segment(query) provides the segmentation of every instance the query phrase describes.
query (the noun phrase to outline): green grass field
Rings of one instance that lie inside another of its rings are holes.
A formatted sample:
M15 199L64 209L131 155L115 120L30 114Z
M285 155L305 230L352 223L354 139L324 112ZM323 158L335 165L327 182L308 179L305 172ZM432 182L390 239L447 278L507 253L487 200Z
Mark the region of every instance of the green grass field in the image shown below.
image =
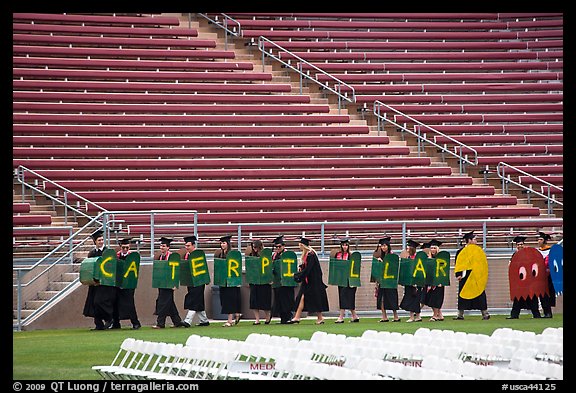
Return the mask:
M422 323L378 323L378 318L361 318L360 323L333 324L334 319L326 319L326 324L318 326L314 324L315 318L306 319L297 325L279 325L276 318L270 325L253 326L251 321L241 321L236 327L222 328L223 321L216 321L207 327L171 328L156 330L146 327L135 331L128 328L105 331L90 331L86 329L72 329L13 332L13 380L97 380L100 376L90 368L94 365L103 365L110 364L124 339L128 337L152 341L176 343L185 343L188 337L192 334L231 339L243 340L252 332L299 337L308 340L315 331L343 334L350 336L361 336L365 330L385 330L413 334L418 328L443 329L490 335L496 328L507 327L518 330L540 333L547 327L563 327L563 314L557 314L551 319L533 319L529 316L522 314L518 320L505 320L506 315L492 315L490 320L483 321L479 315L466 316L465 321L455 321L447 316L443 322L429 322L425 316Z

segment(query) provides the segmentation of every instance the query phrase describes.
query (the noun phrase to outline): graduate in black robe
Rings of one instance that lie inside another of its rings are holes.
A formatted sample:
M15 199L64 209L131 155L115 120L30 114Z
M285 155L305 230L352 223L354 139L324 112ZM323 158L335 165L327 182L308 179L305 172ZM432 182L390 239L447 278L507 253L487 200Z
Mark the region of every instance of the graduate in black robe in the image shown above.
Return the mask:
M486 292L484 291L479 295L472 299L466 299L461 297L460 294L472 270L467 270L465 271L455 273L455 277L459 281L458 286L458 295L457 304L458 312L457 316L452 319L457 320L464 320L464 310L474 310L476 309L481 310L483 320L489 320L490 316L487 309L487 301ZM457 260L459 254L466 245L471 244L477 244L476 237L473 230L463 236L463 240L466 242L465 246L460 249L456 252L455 260Z
M393 288L381 288L375 278L371 276L371 281L376 281L376 308L381 310L382 318L378 321L384 323L389 321L387 314L387 310L391 310L393 314L392 322L399 322L401 321L398 315L399 303L398 291L397 287ZM372 256L382 262L383 262L386 255L393 253L390 242L392 238L388 236L379 240L378 246Z
M116 300L114 304L114 312L113 323L110 329L120 329L121 325L120 320L129 319L132 324L132 329L141 329L141 324L138 318L134 300L135 289L131 288L124 288L116 287ZM132 252L130 249L130 238L120 240L120 244L121 250L117 252L117 260L125 260L128 255Z
M311 313L316 313L317 317L316 324L324 324L324 318L321 312L329 310L328 300L326 291L327 285L324 284L322 270L316 252L310 245L309 239L302 237L299 243L299 247L302 252L302 263L300 266L300 271L294 274L295 280L301 282L299 290L295 302L298 306L291 323L299 323L303 311Z
M154 329L160 329L165 328L165 323L168 316L171 318L174 327L188 327L183 323L174 300L174 288L158 288L158 295L156 302L154 315L157 315L157 323L151 327ZM172 239L162 237L160 240L160 251L161 253L158 260L168 260L171 251L169 250Z
M359 322L359 318L355 309L355 302L357 287L352 287L348 286L338 286L339 308L339 316L335 322L336 323L344 323L345 310L350 310L351 314L351 318L350 322ZM349 260L351 255L349 240L347 237L340 240L340 248L335 252L334 257L335 259L344 260Z
M537 242L538 240L538 245L537 249L542 255L545 261L548 286L549 293L539 297L540 302L544 314L543 317L546 318L553 318L552 307L556 307L556 294L550 273L549 264L549 254L551 246L546 243L550 240L551 236L543 232L539 232Z
M197 286L187 286L187 292L184 299L184 308L189 310L183 322L187 327L191 326L193 319L197 314L199 322L196 326L209 326L210 324L205 311L205 283ZM196 248L197 239L195 235L183 237L185 243L186 253L183 260L187 261L190 255Z
M116 287L100 285L99 284L89 286L88 291L83 310L83 315L87 317L92 317L94 321L95 326L92 330L104 330L110 328L113 322L114 305L116 297ZM108 248L104 244L103 230L96 230L91 236L96 247L89 252L87 257L90 258L102 256L103 252Z
M220 292L221 314L228 314L227 322L222 326L226 327L230 327L238 324L242 316L241 311L241 287L228 287L220 286ZM214 254L214 258L226 259L227 255L231 249L231 245L230 241L232 236L228 235L220 238L220 249Z
M295 291L293 286L282 286L279 266L279 262L285 249L285 244L283 239L283 235L276 237L273 242L274 246L274 251L272 255L273 265L273 275L274 279L272 285L273 289L273 293L272 316L280 318L280 324L290 324L295 306L294 299L295 301Z
M421 322L422 320L420 315L421 307L422 287L414 285L405 285L403 297L400 304L400 308L404 310L409 311L410 315L409 319L405 322ZM411 239L407 241L408 258L414 259L416 254L416 250L420 243L415 242L415 241Z
M250 291L249 304L250 309L254 311L255 320L254 325L260 325L260 311L264 311L265 317L265 325L270 323L272 303L272 287L270 283L266 284L249 284ZM260 253L263 249L263 243L259 240L254 240L250 245L246 253L247 256L252 256L259 257Z
M444 319L441 309L443 305L444 300L445 288L443 285L438 285L436 286L425 286L423 290L423 299L422 303L432 308L433 314L429 321L433 322L438 321L443 321ZM436 258L440 250L439 246L443 243L433 238L428 244L430 252L429 254L430 258Z

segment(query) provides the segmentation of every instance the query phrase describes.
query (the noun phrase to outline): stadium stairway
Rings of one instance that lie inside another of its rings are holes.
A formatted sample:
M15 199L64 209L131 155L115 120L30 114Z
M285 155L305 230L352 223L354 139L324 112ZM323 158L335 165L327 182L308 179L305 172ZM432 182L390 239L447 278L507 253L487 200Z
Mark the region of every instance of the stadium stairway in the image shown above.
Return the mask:
M29 21L39 15L14 15L19 39L15 42L14 117L14 168L24 165L109 209L188 208L198 206L200 224L231 224L227 227L201 228L202 246L208 253L216 248L221 233L235 233L234 221L268 223L267 227L245 228L244 233L266 240L285 232L292 248L302 233L318 241L318 229L304 226L280 227L275 223L326 220L410 220L420 218L548 217L543 207L528 201L523 194L503 194L498 180L485 181L476 169L459 175L458 165L430 147L418 154L415 140L389 127L379 131L374 117L353 107L338 111L337 101L312 84L305 85L301 94L299 77L274 63L262 67L259 53L239 39L225 42L222 32L199 17L193 18L190 30L185 16L165 15L180 37L187 35L206 47L178 52L179 47L168 54L181 57L160 61L153 56L133 62L142 42L111 37L126 34L122 26L110 27L110 39L86 38L103 32L99 25L47 22L41 14L30 32ZM358 247L367 252L384 232L400 239L400 228L359 227L351 229L343 225L326 234L333 240L345 233L358 239ZM446 248L455 250L463 230L436 226L411 230L410 236L423 240L435 237L446 238ZM142 247L149 247L150 228L148 223L122 216L126 224L117 235L140 238ZM509 247L512 234L503 229L494 231L488 245L498 248ZM182 68L182 60L190 53L202 57L185 62L217 79L195 82L202 76ZM372 288L368 285L358 292L359 308L373 309ZM191 224L193 217L178 215L164 218L165 223ZM95 45L121 45L125 45L125 58ZM505 285L500 283L495 294L503 308L507 306ZM197 143L210 155L187 159ZM158 49L170 44L157 37L146 42ZM71 201L94 216L97 211L71 197ZM155 26L153 34L165 36L166 27ZM243 73L252 80L232 80L230 76ZM561 228L545 226L558 238L562 235ZM40 182L46 191L55 192L50 182ZM174 159L157 158L170 149ZM88 250L87 245L74 256L79 260ZM235 64L223 75L217 72L228 64ZM342 184L339 196L333 196L335 184ZM134 81L119 82L133 71ZM47 40L46 32L53 32L60 38ZM182 235L182 227L164 233ZM520 229L535 234L535 225ZM421 186L430 194L421 199ZM163 70L152 76L151 69ZM82 20L82 15L66 17ZM80 226L86 221L76 217ZM61 44L70 41L70 49ZM103 135L97 142L92 136ZM134 118L145 117L144 123Z

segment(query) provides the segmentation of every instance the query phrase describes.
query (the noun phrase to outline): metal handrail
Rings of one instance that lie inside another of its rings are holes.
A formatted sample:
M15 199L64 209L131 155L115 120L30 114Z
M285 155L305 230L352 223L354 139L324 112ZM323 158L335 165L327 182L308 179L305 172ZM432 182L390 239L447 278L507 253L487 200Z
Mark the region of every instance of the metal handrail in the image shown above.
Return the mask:
M547 213L551 215L552 211L551 203L555 203L563 207L563 202L559 201L551 196L551 188L554 188L559 191L563 192L563 188L557 186L542 179L513 166L501 161L497 165L497 175L502 181L502 186L503 192L508 190L508 184L511 183L516 185L530 192L545 198L547 202ZM537 191L530 187L524 185L519 182L512 180L510 174L506 175L505 170L506 167L513 169L513 171L517 172L536 180L546 186L548 191L547 195Z
M238 37L241 35L241 26L240 22L229 16L223 13L219 14L223 16L223 24L219 24L217 17L215 19L211 19L207 14L199 13L197 14L201 16L218 26L225 30L226 32ZM228 21L232 22L238 26L238 31L228 29ZM225 34L225 51L228 47L228 43L227 34Z
M462 229L462 223L471 224L477 224L483 228L483 247L486 248L486 241L489 223L506 223L506 228L511 221L519 227L533 226L538 228L543 227L539 223L548 224L544 226L551 226L556 225L563 226L563 219L559 218L495 219L467 219L463 220L447 219L439 219L417 220L410 221L400 220L372 221L326 221L320 222L312 221L290 222L283 222L275 223L274 226L297 227L313 224L318 225L321 236L321 249L320 253L323 255L325 251L325 230L332 225L367 225L365 224L373 225L380 229L384 226L397 226L402 228L402 243L404 249L407 241L409 227L415 225L429 225L433 227L439 224L454 224L453 228ZM236 226L238 249L240 250L242 239L242 227L246 226L255 227L264 227L270 225L269 223L256 223L244 222L246 223L198 224L193 228L214 228ZM158 224L155 228L187 228L186 224ZM197 236L199 244L201 241L201 237Z
M460 174L464 173L464 168L463 163L467 163L474 166L478 165L478 151L439 131L428 125L423 123L404 113L380 101L376 100L373 104L373 114L378 118L378 133L380 133L381 126L380 119L393 124L418 138L418 154L421 150L421 143L426 142L455 157L459 160L459 164ZM427 133L421 134L421 127L428 129L434 133L447 138L459 146L460 154L458 154L445 146L440 145L426 137ZM386 113L383 115L380 114L382 105L383 106L399 115L407 118L416 123L414 127L418 132L415 132L402 125L396 123L396 115L394 115L394 121L386 117ZM468 159L468 154L462 155L463 149L469 149L473 154L473 160Z
M79 210L68 204L68 195L72 195L88 204L93 206L102 211L106 211L106 209L95 203L70 190L47 178L35 171L21 165L19 165L16 170L16 177L18 181L22 186L22 198L24 198L25 192L25 187L27 187L34 191L39 193L51 200L64 206L64 223L67 224L68 209L88 219L92 219L92 216L89 215L80 210ZM39 188L27 183L25 177L26 172L32 174L41 179L42 181L47 182L53 185L57 188L57 191L62 190L63 192L63 201L56 197L45 192Z
M297 72L300 76L300 94L302 94L303 81L302 77L305 77L324 88L334 93L338 96L338 109L340 114L341 104L341 100L343 99L351 103L356 103L356 97L355 90L353 87L305 60L263 36L258 37L258 48L262 53L262 61L263 69L264 71L265 59L265 55L266 55L281 63L287 67ZM326 81L326 84L322 83L308 74L303 72L303 63L314 69L319 73L324 74L335 82L335 85L338 85L338 90L332 89ZM272 51L268 52L265 47L266 42L282 51L288 53L295 58L299 60L298 68L294 67L288 62L283 61L280 57L274 55ZM341 86L344 86L351 91L351 98L348 98L347 93L341 94Z

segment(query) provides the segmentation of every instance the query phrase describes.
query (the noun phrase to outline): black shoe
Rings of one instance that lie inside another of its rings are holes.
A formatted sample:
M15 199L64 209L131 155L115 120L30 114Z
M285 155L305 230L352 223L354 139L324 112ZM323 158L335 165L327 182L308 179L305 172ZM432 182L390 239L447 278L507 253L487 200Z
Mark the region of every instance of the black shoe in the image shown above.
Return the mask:
M268 320L263 323L267 325L271 323L271 320Z
M489 320L490 319L490 315L486 315L482 317L482 320Z
M185 321L181 321L183 322L180 322L179 326L186 327L184 328L189 328L191 325L187 322Z
M136 324L134 325L133 325L132 329L135 330L137 330L141 328L141 324Z
M152 329L163 329L166 327L163 325L154 325L153 324Z
M553 317L551 313L549 314L544 314L543 318L552 318Z
M111 328L113 324L113 320L108 320L110 321L105 322L104 327L104 329L109 329Z
M333 323L340 324L344 323L344 320L337 320Z
M208 322L203 322L196 324L196 326L208 326L211 324Z
M353 323L357 323L360 322L360 319L358 318L354 319L353 319L349 322Z
M506 319L519 319L519 317L517 316L510 316L506 317Z
M458 316L456 317L454 317L453 320L464 320L464 317Z
M537 314L533 315L533 318L541 318L541 315L540 314Z
M121 329L121 325L119 324L113 324L108 328L111 329Z

